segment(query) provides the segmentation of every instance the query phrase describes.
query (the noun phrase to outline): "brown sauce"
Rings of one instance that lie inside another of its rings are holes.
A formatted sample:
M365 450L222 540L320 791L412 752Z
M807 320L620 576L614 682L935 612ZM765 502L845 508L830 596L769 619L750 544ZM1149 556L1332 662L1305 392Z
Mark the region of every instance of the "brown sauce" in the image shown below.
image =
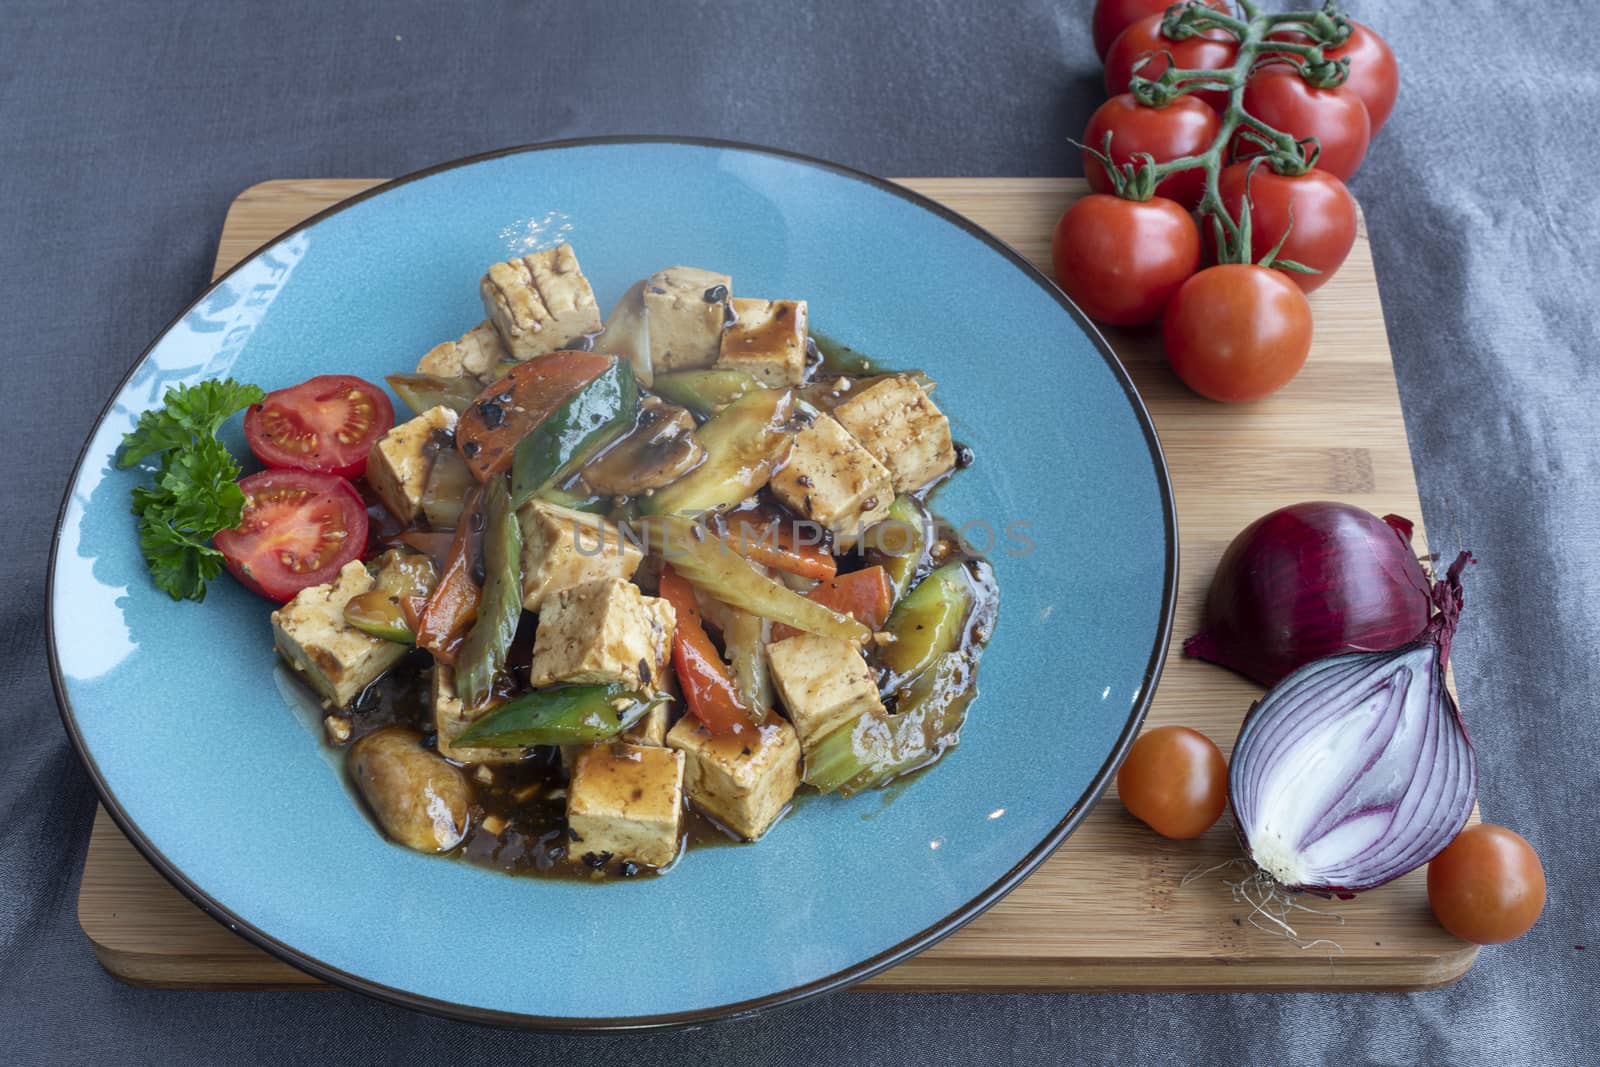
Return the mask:
M557 747L540 747L516 764L464 765L471 792L471 829L450 857L513 875L566 878L587 881L665 873L618 860L598 869L572 859L574 846L566 826L565 803L568 775ZM350 738L334 747L345 749L367 734L394 724L409 727L422 734L424 747L436 749L436 735L431 705L431 656L414 650L395 668L368 687L350 707L337 713L350 721ZM964 647L980 652L993 628L998 596L989 564L966 546L950 523L934 513L932 548L916 571L917 580L952 558L967 558L977 598L963 636ZM824 411L848 396L857 376L879 373L868 358L815 332L808 344L808 382L801 394ZM684 851L742 843L736 837L691 806L686 809L680 859ZM525 612L508 656L509 684L526 687L537 617ZM369 507L374 550L393 544L402 529L361 483ZM740 518L758 523L794 517L764 490L754 506L719 518L724 525ZM863 818L872 818L927 766L896 779L873 798L862 797ZM841 574L865 567L868 561L857 551L837 556ZM972 463L971 450L957 444L958 470ZM916 494L925 504L941 482L937 482ZM790 807L816 793L803 785ZM630 510L619 504L611 513L625 519ZM978 695L975 677L967 700ZM891 707L896 694L885 693Z

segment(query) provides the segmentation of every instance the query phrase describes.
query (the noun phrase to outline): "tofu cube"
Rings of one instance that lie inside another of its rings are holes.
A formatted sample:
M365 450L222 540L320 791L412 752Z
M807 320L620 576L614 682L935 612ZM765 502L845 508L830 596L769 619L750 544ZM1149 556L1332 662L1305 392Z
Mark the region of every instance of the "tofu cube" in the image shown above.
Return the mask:
M822 525L835 534L839 547L850 548L859 538L862 531L886 517L895 495L890 472L831 416L823 413L806 429L797 435L784 467L773 475L769 485L778 499L794 513Z
M652 369L657 373L712 367L718 359L722 334L727 322L731 285L731 276L695 268L678 266L667 268L645 280L643 300L647 315Z
M509 356L492 324L486 319L456 341L447 341L435 347L423 356L417 367L417 372L446 378L467 376L487 382L499 377L497 366Z
M634 744L664 748L669 727L671 708L671 703L665 701L655 705L639 720L620 735L621 739Z
M919 489L952 468L956 462L948 421L913 378L892 375L876 381L833 410L834 417L891 473L896 493Z
M480 293L487 315L514 360L525 360L561 349L580 336L597 333L603 326L593 291L570 245L564 244L490 266L480 283Z
M464 764L518 763L528 755L522 748L498 748L455 745L453 740L496 705L488 704L481 708L467 709L456 693L452 668L437 662L433 669L432 699L436 732L438 754L446 758Z
M684 755L669 748L605 743L586 747L577 754L568 789L566 818L572 839L568 854L573 861L601 866L613 860L629 860L658 868L670 864L678 855L683 813Z
M745 734L714 736L692 716L684 716L667 735L667 745L685 754L685 789L692 805L747 840L758 840L787 808L801 781L801 747L794 727L774 713L758 730Z
M804 749L808 754L827 734L865 712L884 710L875 681L860 652L848 641L805 633L768 645L767 653L775 684Z
M746 371L767 387L779 388L804 384L808 329L806 301L735 299L730 302L737 319L722 333L717 368Z
M341 569L336 581L303 589L290 601L271 614L275 646L289 665L303 676L311 686L331 706L344 707L406 654L408 646L374 637L344 623L344 609L349 600L370 590L375 581L361 562L352 560Z
M537 612L543 603L557 592L590 581L609 578L630 579L644 558L640 548L624 536L620 528L600 515L577 511L536 499L519 508L518 516L522 531L522 572L524 608Z
M439 405L393 428L373 444L369 453L366 477L369 485L390 513L403 523L409 524L417 519L422 509L422 500L435 454L439 448L453 448L453 434L457 421L457 412Z
M676 619L671 605L663 599L643 596L638 587L624 579L611 577L564 589L545 601L540 612L529 686L536 688L560 682L600 684L622 683L632 690L652 686L666 668Z

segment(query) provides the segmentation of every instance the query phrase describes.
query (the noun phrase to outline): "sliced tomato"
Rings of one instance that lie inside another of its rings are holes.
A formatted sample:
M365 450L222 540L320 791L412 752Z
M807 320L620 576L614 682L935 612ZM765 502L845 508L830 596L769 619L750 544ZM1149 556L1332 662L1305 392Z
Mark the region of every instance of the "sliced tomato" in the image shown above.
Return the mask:
M299 384L269 393L261 403L246 410L244 428L249 449L267 466L321 472L354 479L364 474L371 446L394 426L393 406L383 389L352 375L320 375Z
M215 534L214 545L223 555L227 568L248 589L274 601L286 602L304 588L332 581L345 564L360 557L367 543L368 517L361 498L349 481L334 475L298 470L266 470L245 478L239 483L246 501L240 526Z
M616 358L587 351L563 350L530 359L513 368L506 376L488 386L460 416L456 431L457 448L480 482L510 467L517 444L557 409L612 366Z

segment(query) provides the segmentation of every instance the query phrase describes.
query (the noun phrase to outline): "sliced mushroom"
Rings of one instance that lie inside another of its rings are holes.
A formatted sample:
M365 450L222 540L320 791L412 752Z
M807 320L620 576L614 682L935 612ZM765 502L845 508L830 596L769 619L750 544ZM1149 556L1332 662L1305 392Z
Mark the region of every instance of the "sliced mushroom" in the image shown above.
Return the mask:
M670 484L701 464L706 450L695 435L695 421L688 409L669 404L654 396L645 396L635 428L583 469L583 479L595 493L608 496L632 496Z
M469 786L461 770L422 746L420 734L413 730L392 725L363 737L349 749L348 766L356 786L386 833L398 843L421 852L447 852L459 845L469 829Z

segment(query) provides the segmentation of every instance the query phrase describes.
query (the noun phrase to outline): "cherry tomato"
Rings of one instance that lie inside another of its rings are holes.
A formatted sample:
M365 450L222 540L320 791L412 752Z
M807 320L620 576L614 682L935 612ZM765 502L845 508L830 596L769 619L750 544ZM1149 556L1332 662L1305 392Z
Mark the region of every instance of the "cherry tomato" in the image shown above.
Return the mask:
M1350 36L1343 45L1323 50L1324 58L1350 60L1350 72L1345 86L1360 96L1368 111L1371 124L1371 133L1374 138L1390 116L1398 94L1399 72L1395 57L1384 39L1369 28L1352 20ZM1270 36L1269 40L1299 41L1307 44L1310 39L1297 31L1283 31Z
M1252 76L1246 84L1243 101L1245 111L1270 126L1300 139L1315 137L1322 148L1315 166L1348 181L1362 164L1370 141L1370 121L1361 98L1348 88L1316 89L1309 86L1297 72L1287 67L1276 66L1267 68ZM1243 158L1261 153L1260 146L1241 137L1234 141L1236 157Z
M1218 747L1204 735L1183 726L1164 726L1146 731L1134 743L1117 775L1118 794L1129 812L1163 836L1178 839L1195 838L1209 829L1223 813L1227 799L1228 766Z
M1097 0L1093 14L1092 31L1097 56L1104 57L1111 44L1120 33L1135 21L1153 14L1162 16L1175 0ZM1226 11L1224 0L1205 0L1206 5L1218 10Z
M1169 303L1163 321L1163 343L1168 361L1179 378L1194 391L1213 400L1228 402L1254 400L1274 392L1295 376L1307 357L1312 339L1312 314L1304 293L1282 273L1253 265L1225 264L1204 269L1185 282Z
M1427 884L1430 905L1440 924L1457 937L1478 944L1496 944L1512 940L1527 932L1541 916L1546 897L1546 879L1537 853L1522 836L1506 828L1489 825L1468 826L1428 865Z
M215 534L214 545L223 554L226 567L248 589L275 601L286 602L302 589L332 581L345 564L360 557L367 541L368 519L364 503L354 487L342 477L300 470L270 469L246 477L239 483L246 501L240 526Z
M1171 40L1161 33L1162 14L1154 14L1135 21L1114 40L1105 56L1105 83L1108 96L1128 90L1135 63L1146 53L1155 53L1154 57L1139 70L1140 77L1158 79L1168 68L1168 59L1160 53L1168 53L1179 69L1194 70L1221 70L1233 65L1237 52L1237 42L1223 30L1214 29L1182 41ZM1220 112L1226 107L1227 93L1215 91L1205 91L1192 94Z
M1327 282L1344 262L1354 244L1357 228L1357 207L1344 183L1326 171L1315 169L1298 176L1278 175L1265 165L1256 165L1253 176L1249 175L1251 163L1241 162L1225 167L1219 178L1219 192L1228 211L1238 220L1248 175L1252 209L1252 260L1260 261L1287 232L1288 236L1278 254L1279 258L1294 261L1319 271L1315 274L1283 272L1308 294ZM1210 223L1202 227L1208 244L1212 242Z
M1082 142L1095 151L1103 150L1106 133L1112 134L1111 158L1119 165L1133 161L1133 156L1147 152L1158 163L1205 152L1216 139L1221 123L1216 111L1200 101L1186 95L1161 108L1142 106L1131 93L1121 93L1102 104L1091 117ZM1170 198L1191 209L1198 204L1204 192L1205 170L1196 168L1169 176L1156 187L1156 195ZM1114 187L1101 162L1086 151L1083 155L1085 175L1093 192L1113 193Z
M1059 220L1053 239L1053 261L1061 289L1091 318L1110 325L1129 326L1155 321L1174 293L1199 268L1200 238L1192 217L1176 202L1159 197L1140 203L1105 194L1091 194L1077 201Z
M251 451L268 467L302 469L354 479L364 473L371 446L394 426L393 407L387 395L375 385L350 375L321 375L291 387L269 392L261 403L248 409L243 420L246 439Z

